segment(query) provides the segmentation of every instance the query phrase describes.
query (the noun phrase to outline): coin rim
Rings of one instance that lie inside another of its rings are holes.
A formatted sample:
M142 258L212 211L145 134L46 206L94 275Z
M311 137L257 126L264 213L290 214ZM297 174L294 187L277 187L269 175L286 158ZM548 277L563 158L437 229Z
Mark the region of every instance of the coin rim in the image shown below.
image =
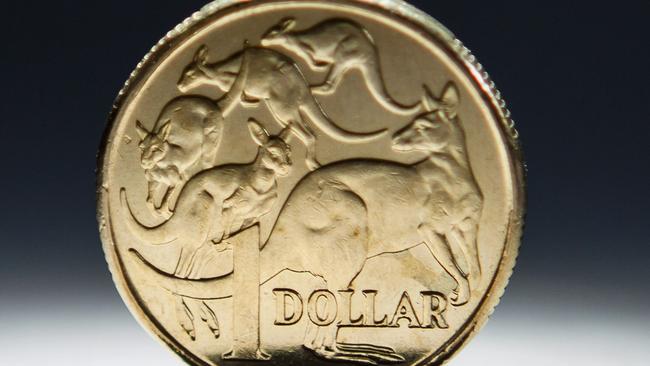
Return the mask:
M504 247L499 266L493 280L475 311L449 340L431 354L417 361L416 365L440 365L445 363L460 351L487 321L503 294L513 271L521 240L525 211L526 168L518 134L505 103L495 85L473 55L449 30L428 14L400 0L308 0L304 2L353 5L391 17L422 33L427 39L443 49L451 61L455 63L481 93L499 126L501 137L506 143L513 187L512 207ZM104 174L109 168L108 159L113 143L113 136L117 117L131 95L137 92L143 81L147 79L158 63L167 57L190 36L209 25L214 18L218 18L248 7L272 3L287 3L287 0L243 1L235 0L216 0L197 11L164 36L137 65L114 101L97 155L97 217L105 258L119 293L132 314L145 329L168 347L183 360L192 364L205 366L209 365L175 339L160 323L139 304L123 271L123 266L115 248L110 218L105 213L108 207L108 185Z

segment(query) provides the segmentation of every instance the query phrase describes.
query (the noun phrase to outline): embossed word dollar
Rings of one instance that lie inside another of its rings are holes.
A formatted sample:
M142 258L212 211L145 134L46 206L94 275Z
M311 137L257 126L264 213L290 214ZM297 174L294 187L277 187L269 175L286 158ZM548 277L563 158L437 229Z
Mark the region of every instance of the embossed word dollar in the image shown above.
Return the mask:
M107 260L122 296L137 318L188 363L197 365L288 364L324 365L330 363L427 365L445 362L481 327L496 304L514 267L523 216L523 174L516 134L502 100L469 51L436 21L401 1L322 0L233 2L215 1L176 28L141 63L118 98L102 148L99 171L99 224Z
M447 300L443 294L430 291L424 291L420 293L423 299L423 308L420 316L417 315L407 291L403 293L394 312L389 319L388 314L377 316L375 309L377 290L363 290L365 300L362 307L364 311L358 316L353 316L351 311L353 290L339 290L341 299L337 301L336 296L328 290L315 290L309 297L307 305L308 316L311 322L316 325L325 326L332 324L335 320L340 319L337 326L362 327L400 327L399 321L404 319L411 328L432 328L436 326L442 328L449 328L443 315L447 305ZM290 289L274 289L273 292L277 300L275 325L292 325L298 323L304 313L304 301L299 293ZM288 300L292 302L291 311L286 310ZM323 306L319 308L320 302L324 302Z

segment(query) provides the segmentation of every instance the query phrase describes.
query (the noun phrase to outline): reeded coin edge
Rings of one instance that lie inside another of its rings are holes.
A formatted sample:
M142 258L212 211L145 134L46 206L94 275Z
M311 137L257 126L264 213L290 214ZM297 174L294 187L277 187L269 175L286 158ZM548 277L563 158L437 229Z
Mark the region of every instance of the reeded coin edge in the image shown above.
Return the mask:
M525 166L518 133L505 102L489 75L468 48L445 27L429 15L402 0L329 0L328 4L337 3L356 6L383 13L404 23L414 29L418 29L428 40L440 46L461 70L465 71L482 93L496 120L500 122L500 132L508 150L513 190L513 204L501 262L489 289L471 317L448 342L429 356L417 361L418 365L443 365L460 351L487 321L504 293L515 266L522 234L525 211ZM105 180L104 171L110 167L107 157L113 143L114 126L122 106L127 104L129 97L138 91L137 86L150 75L158 62L168 57L184 39L208 25L213 16L225 16L246 7L258 5L253 2L243 2L236 0L215 0L194 13L166 34L140 61L119 92L112 106L97 157L97 216L105 257L118 291L132 314L142 326L185 361L193 364L209 366L173 338L151 314L141 307L130 282L123 274L123 265L114 245L112 227L107 216L109 182ZM283 3L283 0L267 0L259 3Z

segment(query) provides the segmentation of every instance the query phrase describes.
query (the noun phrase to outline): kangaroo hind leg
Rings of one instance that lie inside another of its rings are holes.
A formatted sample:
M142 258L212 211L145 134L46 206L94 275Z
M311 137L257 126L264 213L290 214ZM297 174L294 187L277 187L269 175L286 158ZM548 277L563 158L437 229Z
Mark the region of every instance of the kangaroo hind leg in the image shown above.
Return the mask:
M468 218L461 223L456 230L458 231L458 236L463 239L463 242L469 266L469 274L470 282L474 288L476 287L480 281L482 276L482 268L480 258L480 254L477 235L478 231L478 225L474 219Z
M446 236L438 234L431 229L425 226L421 226L419 230L426 244L436 260L453 279L456 283L456 287L450 298L452 305L457 306L463 305L469 301L470 295L470 287L467 274L462 271L459 267L459 258L456 257L449 241Z

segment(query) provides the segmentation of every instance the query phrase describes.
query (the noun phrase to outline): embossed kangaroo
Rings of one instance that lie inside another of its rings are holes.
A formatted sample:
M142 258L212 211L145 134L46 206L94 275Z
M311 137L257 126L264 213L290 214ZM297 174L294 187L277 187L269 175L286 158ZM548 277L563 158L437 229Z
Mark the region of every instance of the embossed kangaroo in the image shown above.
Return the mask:
M248 125L252 138L259 147L257 156L254 161L248 164L236 164L219 166L200 172L187 182L180 193L177 206L172 216L165 222L155 227L147 227L141 224L132 216L127 216L125 220L129 228L146 243L154 245L165 244L176 241L183 247L175 273L179 277L194 276L197 269L196 254L201 247L220 243L221 247L228 245L221 242L233 234L254 225L259 219L270 211L277 199L277 178L288 174L291 168L290 147L286 142L290 127L285 128L278 136L270 137L267 132L259 123L251 120ZM123 207L129 207L126 197L126 191L121 191Z
M381 136L385 130L366 133L358 133L344 130L332 122L312 95L306 80L293 60L273 50L255 47L249 47L225 60L214 63L208 63L208 48L204 45L196 52L193 62L186 67L178 83L179 88L183 91L202 84L211 84L228 93L219 101L226 115L238 101L245 105L256 106L260 101L264 101L276 120L284 127L291 126L292 131L307 147L307 165L312 171L320 166L316 158L316 141L314 132L309 124L314 124L334 138L343 142L365 142Z
M194 97L179 97L169 102L162 110L152 130L148 130L140 121L136 121L136 130L140 138L139 147L141 151L141 165L145 171L145 176L148 182L148 191L147 202L152 212L168 217L174 207L174 192L196 172L213 166L216 153L222 136L223 126L223 118L217 105L208 98Z
M312 87L313 92L321 94L329 94L333 93L347 72L357 68L362 74L368 87L372 94L385 108L394 113L402 115L411 115L422 111L421 105L407 106L398 103L391 97L386 89L384 80L381 73L378 50L370 33L360 25L352 21L340 19L332 19L319 23L308 29L295 32L296 20L288 17L269 30L264 36L261 42L263 46L279 46L289 50L299 56L315 70L324 69L328 72L325 82L321 85Z
M482 208L482 195L475 180L467 157L464 133L455 116L460 95L452 83L445 90L440 101L430 98L426 105L430 110L396 133L393 139L393 149L400 152L421 152L426 157L418 163L409 165L380 160L350 160L331 164L305 176L291 193L280 214L271 234L260 252L260 280L262 284L284 271L304 272L322 278L331 292L349 288L369 258L385 253L397 253L425 243L435 258L458 284L450 299L455 306L462 306L471 296L470 279L476 282L480 275L476 235ZM333 323L306 333L303 345L319 356L328 359L371 364L401 362L405 359L388 347L337 343L338 325ZM158 283L173 293L200 299L217 299L231 296L233 291L233 274L211 279L185 280L163 272L145 260L133 249L139 258L135 261L157 279ZM188 229L162 231L166 236L154 238L158 241L168 241L183 233L193 234L202 233L198 239L183 235L180 246L188 245L193 240L201 240L208 230L202 221ZM143 231L127 212L124 219L132 221L133 232L145 241L153 241L149 231ZM211 210L195 204L193 220L211 214Z

